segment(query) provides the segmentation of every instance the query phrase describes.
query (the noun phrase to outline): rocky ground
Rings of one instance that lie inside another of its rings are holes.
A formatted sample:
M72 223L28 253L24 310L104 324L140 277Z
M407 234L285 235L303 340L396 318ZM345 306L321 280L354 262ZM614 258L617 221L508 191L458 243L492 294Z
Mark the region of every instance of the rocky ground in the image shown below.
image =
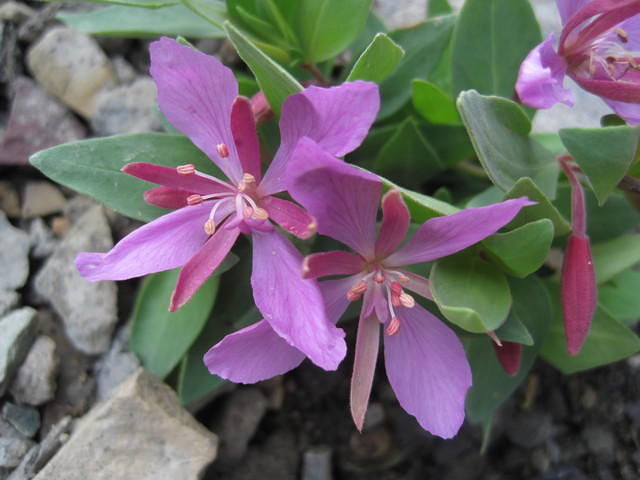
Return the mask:
M377 378L364 434L357 433L347 412L351 357L335 373L327 373L307 364L289 374L254 386L227 386L215 400L196 411L183 410L171 389L144 371L127 346L127 322L138 281L85 283L70 262L79 251L103 251L137 225L88 199L51 183L25 163L30 154L42 148L86 137L160 129L154 107L155 88L147 74L146 42L114 39L95 40L61 26L53 19L59 4L0 3L0 138L0 464L0 480L117 479L311 479L530 479L543 480L640 479L640 357L567 378L542 363L501 411L486 454L480 454L481 431L467 425L456 439L447 442L427 435L398 405L381 371ZM201 41L198 46L209 53L230 54L219 41ZM406 2L403 21L413 20L425 2ZM353 338L353 326L346 327Z

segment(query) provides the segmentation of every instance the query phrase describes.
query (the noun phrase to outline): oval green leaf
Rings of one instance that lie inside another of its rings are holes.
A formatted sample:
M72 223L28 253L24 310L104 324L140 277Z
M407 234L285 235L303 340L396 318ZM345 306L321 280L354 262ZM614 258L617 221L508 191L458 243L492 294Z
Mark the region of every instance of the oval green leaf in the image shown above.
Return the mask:
M378 33L364 51L354 65L346 81L365 80L380 83L392 73L396 68L404 55L404 50L384 33Z

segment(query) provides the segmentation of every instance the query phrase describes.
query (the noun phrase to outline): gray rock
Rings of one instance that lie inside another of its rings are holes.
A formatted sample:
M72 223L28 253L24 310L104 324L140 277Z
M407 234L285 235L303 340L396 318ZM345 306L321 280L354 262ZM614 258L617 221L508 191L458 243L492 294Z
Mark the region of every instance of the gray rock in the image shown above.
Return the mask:
M198 423L180 405L175 393L166 385L141 368L124 383L118 387L106 401L95 406L78 424L68 441L35 478L39 480L130 480L194 480L200 477L207 465L216 457L217 438Z
M46 181L33 181L26 184L23 197L22 214L22 218L31 218L39 216L44 216L62 211L65 205L66 201L60 190L51 183Z
M246 454L249 442L254 434L267 409L268 403L266 398L258 388L249 387L240 389L230 394L220 413L219 420L212 425L212 430L217 433L220 439L219 455L217 463L223 467L236 465Z
M374 402L369 405L366 413L364 425L364 429L369 430L374 428L380 425L384 422L385 418L385 413L384 408L381 403Z
M16 217L20 216L20 209L18 197L17 193L13 186L10 182L0 181L0 210L4 211L7 216L12 217Z
M40 415L38 411L31 407L16 405L10 402L6 402L2 409L2 415L23 437L31 438L36 434L40 427Z
M27 55L27 63L31 71L38 82L43 88L80 114L88 118L93 114L95 104L98 93L107 86L115 83L115 76L110 61L95 41L87 35L67 27L55 27L50 30L36 43L32 46Z
M20 367L10 388L11 393L18 402L30 405L41 405L54 398L56 389L56 377L59 363L59 359L56 353L56 343L47 335L42 335L37 338L26 357L25 361Z
M0 6L0 20L7 21L14 23L20 23L30 17L35 13L33 9L22 3L16 2L10 0Z
M30 226L29 231L31 254L34 258L39 259L46 258L54 251L58 244L58 241L42 219L38 217L33 220Z
M512 443L522 447L529 448L540 445L553 435L553 427L550 415L546 413L534 412L528 412L517 415L509 424L507 428L507 434Z
M108 224L101 207L97 206L84 213L68 233L36 277L35 282L36 293L49 300L61 318L68 336L75 347L86 354L96 354L105 352L109 347L112 333L117 321L116 288L114 283L109 281L89 282L83 279L77 271L73 262L77 254L84 251L106 251L113 245Z
M305 451L303 459L302 480L332 480L333 478L332 472L331 451L328 447L321 448L316 448Z
M106 136L118 134L135 133L162 129L162 125L156 112L156 85L150 77L140 77L130 84L118 86L112 89L103 91L98 97L92 117L91 122L94 132L100 136Z
M129 327L124 327L118 332L108 353L106 354L97 362L95 367L97 380L97 395L99 400L104 400L112 390L124 381L139 368L140 363L137 357L132 353L127 350L129 335Z
M4 315L17 305L20 299L20 295L14 291L0 291L0 316Z
M30 307L24 307L0 318L0 350L0 397L4 395L10 381L19 365L23 360L29 349L34 339L36 324L35 319L36 311Z
M0 438L0 467L10 468L18 466L21 460L28 451L35 443L27 439L19 438L4 438Z
M127 84L133 82L136 77L136 72L132 65L123 57L118 55L112 58L112 64L119 83L123 84Z
M0 416L0 438L4 437L7 438L24 438L10 423Z
M0 211L0 244L2 247L0 250L0 283L0 291L14 290L23 287L28 277L29 269L28 257L29 241L28 234L19 229L13 227L8 221L4 213Z
M47 27L55 22L55 17L61 7L62 3L57 3L53 4L47 5L40 9L20 26L18 33L18 38L22 41L30 43L35 41Z
M587 447L590 452L598 457L602 461L607 464L612 464L615 460L615 439L613 434L610 429L600 425L589 425L583 432L583 436L586 441Z

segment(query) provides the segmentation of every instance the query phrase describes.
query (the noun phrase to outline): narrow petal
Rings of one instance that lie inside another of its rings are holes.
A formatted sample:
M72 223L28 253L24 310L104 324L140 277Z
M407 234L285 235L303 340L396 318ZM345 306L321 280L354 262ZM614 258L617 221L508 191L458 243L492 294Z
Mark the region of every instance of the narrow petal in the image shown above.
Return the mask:
M380 328L380 324L375 316L365 317L361 315L358 326L353 371L351 381L350 404L352 417L358 430L362 432L372 386L379 347Z
M350 252L342 251L331 251L312 254L305 257L302 267L302 272L303 278L319 278L324 276L337 275L352 275L363 270L364 266L364 260L358 255Z
M632 125L636 125L640 124L640 105L635 103L631 103L619 102L614 101L603 98L603 101L609 105L615 113L625 120L628 124Z
M209 238L198 252L188 261L180 272L171 300L169 310L173 312L177 310L184 305L222 262L227 255L234 244L240 232L238 229L231 229L221 228Z
M402 325L394 336L384 335L386 369L388 378L401 406L409 413L415 416L421 426L432 434L445 438L451 438L456 434L464 420L465 412L464 408L466 393L472 383L471 371L461 343L453 331L444 325L440 320L417 304L412 308L398 308L398 314Z
M556 0L557 7L559 11L563 25L568 21L570 17L586 4L592 0Z
M506 341L502 341L502 347L492 342L498 360L507 375L513 376L517 375L520 367L522 352L522 345L518 343Z
M268 379L285 373L297 367L305 358L303 353L291 346L276 333L267 321L262 320L257 323L228 335L217 344L208 350L203 360L210 373L237 383L253 383Z
M233 73L216 59L168 38L164 37L150 45L151 64L150 72L157 86L159 107L171 124L190 138L193 143L199 148L235 183L239 183L242 172L230 124L232 106L238 94L238 87ZM229 156L224 158L217 152L218 144L224 144L228 148Z
M137 178L161 185L171 187L201 194L205 194L220 193L233 190L227 183L212 177L208 178L204 178L195 174L185 175L179 174L175 168L142 162L134 162L124 166L121 171Z
M376 257L381 258L385 258L395 251L404 239L407 233L410 222L410 215L405 203L399 190L394 189L389 191L383 196L382 203L383 218L381 224L379 234L376 242L375 249Z
M291 179L288 183L288 190L295 200L306 208L318 221L318 232L340 241L367 258L373 255L375 242L376 217L382 185L377 176L358 169L332 157L324 151L314 142L307 138L302 138L298 144L291 163Z
M288 162L299 139L306 136L318 143L322 149L335 156L343 156L358 147L366 136L376 117L379 107L379 95L377 85L371 82L357 81L330 88L323 88L312 86L286 99L283 105L280 122L281 146L266 174L262 186L265 192L270 194L285 190L284 177Z
M236 147L242 167L243 172L253 175L259 183L261 179L261 165L260 146L257 134L255 121L250 101L244 97L237 97L233 104L231 114L231 128Z
M125 237L106 253L80 253L76 258L75 263L81 275L88 281L109 280L122 280L171 269L184 265L202 246L209 236L202 230L211 206L203 205L183 208L160 217L144 225Z
M260 200L260 205L267 210L270 217L286 231L300 238L305 239L315 234L317 228L317 224L314 218L306 211L294 203L272 196L268 196Z
M484 207L468 209L451 215L433 218L423 224L406 245L386 259L387 265L401 266L424 262L447 256L464 249L480 241L494 233L507 224L516 216L523 207L535 204L524 197L505 201Z
M403 287L416 293L427 299L433 300L428 279L422 276L407 270L402 269L398 270L405 275L409 280L408 282L402 284Z
M520 100L527 105L540 109L550 108L557 103L562 103L573 106L573 91L562 86L567 69L566 61L553 50L554 36L552 32L547 39L532 50L521 64L515 88Z
M180 189L171 187L161 186L145 191L144 198L147 203L158 206L163 208L174 209L182 208L187 206L187 198L191 195L195 193Z
M633 104L640 108L640 72L629 70L621 80L612 80L606 73L599 73L593 78L589 78L579 75L571 75L571 78L577 82L584 90L608 100Z
M331 323L336 324L347 309L350 303L346 295L348 290L360 280L361 275L357 275L338 279L319 282L319 285L324 301L327 317Z
M322 296L315 281L303 279L300 274L302 256L285 237L276 230L270 233L253 233L253 269L251 281L256 305L275 331L291 345L303 352L313 362L326 370L335 370L346 353L346 345L344 339L344 332L330 323L326 316Z

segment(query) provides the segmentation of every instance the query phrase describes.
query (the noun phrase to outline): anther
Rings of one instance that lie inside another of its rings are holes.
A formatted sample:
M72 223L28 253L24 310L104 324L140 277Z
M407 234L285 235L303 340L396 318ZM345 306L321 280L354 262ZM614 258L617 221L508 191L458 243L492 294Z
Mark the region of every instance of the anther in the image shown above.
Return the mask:
M400 296L395 294L392 294L390 299L392 307L397 307L401 306Z
M615 29L615 31L619 39L622 43L627 43L628 41L628 36L627 32L623 29L618 27L618 28Z
M391 291L396 295L401 295L403 291L402 285L400 283L396 282L392 282L390 286Z
M393 316L385 330L386 334L390 336L396 335L400 328L400 322L398 318L399 317Z
M397 280L402 283L408 283L410 280L411 279L407 276L401 273L398 273L396 276Z
M195 166L192 164L187 164L176 167L176 170L179 175L189 175L194 173L195 171Z
M352 302L358 300L362 297L362 294L361 293L357 293L350 290L349 290L346 295L347 300Z
M248 173L244 173L242 178L242 182L246 184L254 183L256 180L254 176L252 174Z
M204 225L204 229L205 233L209 235L213 235L215 233L216 227L215 223L212 219L208 219L205 223Z
M253 216L255 219L262 220L266 220L270 217L268 213L265 209L259 207L253 210Z
M203 197L198 194L194 194L187 197L187 205L192 206L200 204L203 202Z
M229 155L229 151L227 145L223 143L216 145L216 149L218 154L223 158L227 158Z
M415 305L415 299L410 295L405 292L404 292L400 294L399 298L400 302L404 307L409 308L413 308Z

